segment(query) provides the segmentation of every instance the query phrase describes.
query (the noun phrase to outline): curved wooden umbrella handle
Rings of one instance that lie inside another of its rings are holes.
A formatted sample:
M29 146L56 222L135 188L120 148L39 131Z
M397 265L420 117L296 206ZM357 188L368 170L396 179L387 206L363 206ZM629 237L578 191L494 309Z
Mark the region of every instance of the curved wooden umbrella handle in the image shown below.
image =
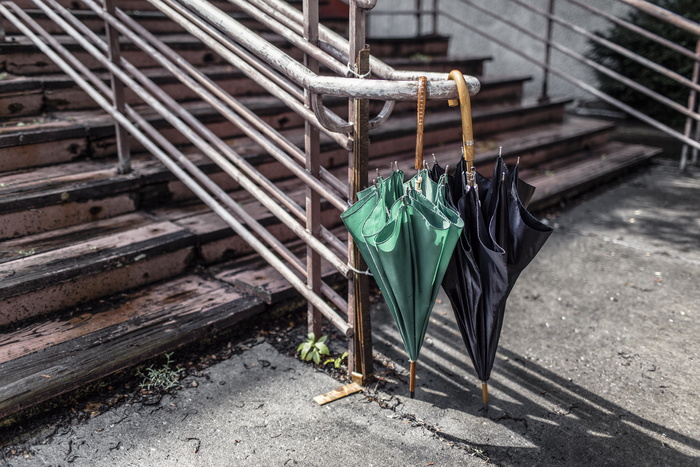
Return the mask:
M424 132L427 91L427 78L423 76L419 77L418 99L417 108L417 138L416 142L415 165L415 170L421 170L423 167Z
M453 107L459 105L461 113L462 132L463 156L467 165L466 169L468 173L472 171L474 156L474 145L472 119L471 102L469 91L463 75L459 70L453 70L448 74L448 79L454 80L457 86L459 100L448 100L448 104Z

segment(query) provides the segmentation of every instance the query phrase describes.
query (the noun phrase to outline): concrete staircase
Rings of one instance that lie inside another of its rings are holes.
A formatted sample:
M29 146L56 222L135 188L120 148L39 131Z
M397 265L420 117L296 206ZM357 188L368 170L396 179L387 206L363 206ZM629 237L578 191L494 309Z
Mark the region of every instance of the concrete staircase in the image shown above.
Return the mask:
M117 175L113 122L79 89L7 23L5 41L0 43L2 74L0 81L0 350L0 418L237 323L265 311L268 305L294 296L293 291L251 253L251 249L155 159L134 146L133 173ZM439 37L369 40L372 52L397 68L448 71L455 68L481 78L483 90L473 100L478 169L487 174L501 145L510 162L520 157L522 177L539 188L531 207L539 210L608 179L658 153L657 149L608 141L613 124L565 115L566 99L553 99L546 103L524 101L521 86L529 77L497 77L483 72L489 57L446 58L448 38ZM294 142L303 143L303 120L177 27L144 1L132 0L118 4ZM125 55L149 75L293 198L303 205L304 188L268 155L166 73L154 68L150 58L125 46ZM386 124L371 134L371 168L386 171L395 159L409 172L415 143L415 104L403 103ZM443 165L457 162L460 134L459 112L443 103L431 102L427 110L425 142L428 161L432 152ZM190 149L192 159L278 237L295 245L294 235L203 156ZM322 141L323 166L343 178L347 173L347 153L329 140ZM337 210L323 204L323 225L343 233ZM148 119L176 144L186 146L186 142L154 114ZM48 28L52 27L29 0L16 1ZM87 11L77 11L98 32L104 26ZM219 4L233 15L243 16L226 2ZM56 36L69 47L75 47L69 38ZM138 108L138 99L129 95L128 101ZM272 41L286 48L282 40L269 36Z

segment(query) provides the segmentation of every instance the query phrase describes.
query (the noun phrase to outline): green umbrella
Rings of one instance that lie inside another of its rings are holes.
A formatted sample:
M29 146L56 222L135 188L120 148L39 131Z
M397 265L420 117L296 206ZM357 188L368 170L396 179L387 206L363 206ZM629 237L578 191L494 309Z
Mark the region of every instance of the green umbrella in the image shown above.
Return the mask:
M456 211L445 203L445 184L432 182L425 171L420 171L418 176L402 184L403 175L402 171L394 171L389 178L378 180L375 186L363 191L362 197L341 216L381 290L399 330L411 363L411 397L414 392L415 368L429 319L443 276L464 224ZM399 186L404 194L397 197ZM416 187L417 178L423 179Z

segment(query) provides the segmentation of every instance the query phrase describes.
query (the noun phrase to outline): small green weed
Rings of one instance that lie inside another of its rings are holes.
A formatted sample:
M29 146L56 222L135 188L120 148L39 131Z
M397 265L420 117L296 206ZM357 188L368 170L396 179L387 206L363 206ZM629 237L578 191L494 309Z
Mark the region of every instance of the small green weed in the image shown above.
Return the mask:
M330 363L333 363L334 368L340 368L343 362L348 356L348 352L344 352L343 354L335 358L330 358L325 360L323 363L324 366Z
M165 354L166 361L162 367L155 368L153 364L144 370L138 369L136 375L144 379L139 385L142 389L149 390L153 389L168 390L178 385L180 374L178 367L174 369L170 367L172 363L171 358L172 352Z
M307 335L307 340L301 343L297 348L297 352L300 352L301 359L305 361L309 361L313 360L314 364L320 365L322 356L331 354L325 342L327 341L327 335L321 336L317 341L315 334L312 332Z

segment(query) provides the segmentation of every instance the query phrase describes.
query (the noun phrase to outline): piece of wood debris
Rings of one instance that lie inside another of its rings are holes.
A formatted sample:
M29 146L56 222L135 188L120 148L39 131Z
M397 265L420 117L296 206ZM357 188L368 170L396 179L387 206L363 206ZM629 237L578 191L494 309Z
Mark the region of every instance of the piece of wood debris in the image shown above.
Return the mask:
M358 392L362 390L362 387L356 383L353 383L346 385L322 395L316 396L313 400L320 405L324 405L325 404L342 398L347 396Z

